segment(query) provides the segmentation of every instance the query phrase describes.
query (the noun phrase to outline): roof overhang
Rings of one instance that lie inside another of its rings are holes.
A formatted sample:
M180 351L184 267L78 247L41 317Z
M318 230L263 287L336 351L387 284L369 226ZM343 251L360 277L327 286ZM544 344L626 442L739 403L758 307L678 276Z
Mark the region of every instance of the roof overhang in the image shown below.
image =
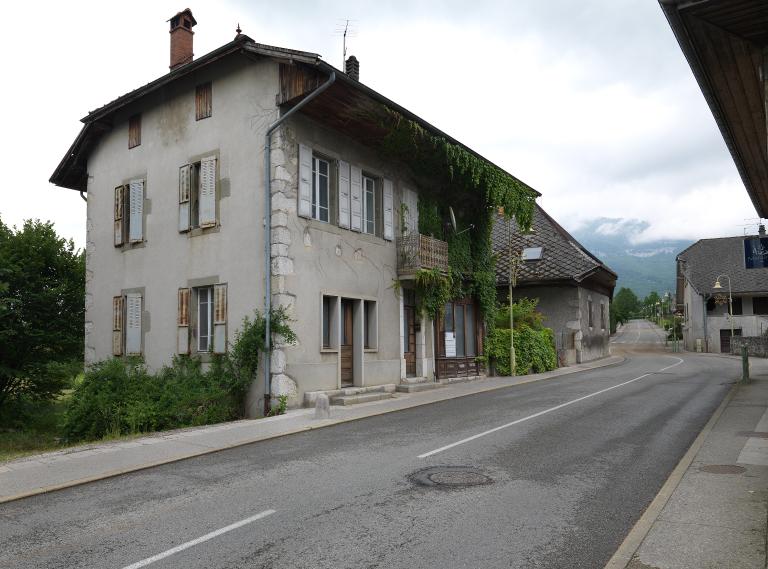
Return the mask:
M80 191L87 191L87 158L102 136L112 128L114 113L125 107L177 80L189 75L210 64L237 53L272 58L279 61L290 62L298 61L309 64L316 64L319 60L318 54L258 44L245 34L240 34L234 40L191 62L174 69L167 74L114 100L107 104L91 112L80 121L85 124L73 143L53 173L49 181L55 185Z
M281 90L277 102L281 107L290 108L322 84L333 72L337 76L333 85L304 107L301 112L313 119L370 146L376 146L387 135L386 110L392 111L416 123L426 131L466 150L489 164L493 163L408 110L323 61L317 54L258 44L246 35L240 35L233 41L93 111L81 120L85 125L49 180L56 185L81 191L87 190L87 158L103 134L112 128L112 120L115 112L166 85L234 53L239 53L251 58L267 57L281 63ZM514 178L538 197L539 192ZM513 178L511 174L494 165Z
M768 45L768 3L763 0L658 0L712 112L754 206L761 217L768 217L768 128L766 124L766 107L768 87L766 80L766 49Z

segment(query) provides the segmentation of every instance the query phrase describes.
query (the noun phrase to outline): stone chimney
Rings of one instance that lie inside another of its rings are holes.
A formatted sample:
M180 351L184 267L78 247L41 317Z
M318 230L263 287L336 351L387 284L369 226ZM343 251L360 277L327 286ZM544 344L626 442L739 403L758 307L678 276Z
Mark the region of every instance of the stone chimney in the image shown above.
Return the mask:
M359 63L356 57L353 55L346 60L345 65L345 73L352 79L359 82Z
M169 20L170 24L170 69L173 70L180 66L192 61L193 57L193 34L192 27L196 25L196 21L193 16L191 10L188 8L179 12Z

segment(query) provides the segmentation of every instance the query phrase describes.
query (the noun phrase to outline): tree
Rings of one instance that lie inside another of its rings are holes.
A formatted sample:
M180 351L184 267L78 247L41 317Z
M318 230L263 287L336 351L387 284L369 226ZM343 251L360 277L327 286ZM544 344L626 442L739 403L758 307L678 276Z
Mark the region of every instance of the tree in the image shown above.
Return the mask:
M40 400L54 397L63 387L73 363L82 365L84 336L84 297L85 265L84 252L75 248L72 240L65 240L57 235L51 223L29 220L25 221L21 230L10 228L0 220L0 411L13 401L23 397Z
M613 299L611 310L612 318L615 322L619 322L623 323L635 316L640 309L640 303L635 293L630 288L622 287Z
M644 311L647 317L653 318L657 313L657 303L660 303L661 299L657 291L652 291L645 297L642 304L643 304Z

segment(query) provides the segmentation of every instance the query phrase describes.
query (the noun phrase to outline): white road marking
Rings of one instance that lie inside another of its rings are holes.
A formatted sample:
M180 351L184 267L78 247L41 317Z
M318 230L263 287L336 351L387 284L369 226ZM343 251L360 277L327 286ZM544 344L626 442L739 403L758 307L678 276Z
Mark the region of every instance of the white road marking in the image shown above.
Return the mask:
M255 515L204 535L191 541L182 544L166 551L122 568L123 569L138 569L144 567L194 546L219 536L223 534L251 523L264 518L274 513L276 510L267 510Z
M677 362L661 369L656 372L647 373L635 378L613 386L544 410L486 431L417 456L419 458L426 458L455 447L507 428L541 416L590 398L632 383L656 373L662 372L684 363L684 359L676 358Z

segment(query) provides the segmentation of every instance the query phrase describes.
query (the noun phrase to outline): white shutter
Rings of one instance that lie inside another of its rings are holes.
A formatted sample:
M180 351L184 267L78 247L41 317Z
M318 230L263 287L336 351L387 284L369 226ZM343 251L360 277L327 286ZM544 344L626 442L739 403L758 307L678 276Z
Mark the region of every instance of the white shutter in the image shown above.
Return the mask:
M113 321L113 336L112 340L113 346L113 355L118 356L122 355L123 351L123 300L123 296L113 297L113 311L112 315Z
M383 237L387 240L391 240L394 238L393 219L393 201L394 197L393 192L393 185L392 180L384 179L383 184Z
M199 213L200 227L211 227L216 225L216 156L211 156L201 160L200 174L199 209Z
M351 229L357 231L361 231L362 227L362 171L359 167L352 165L351 170Z
M124 222L124 186L119 186L115 188L114 195L114 246L121 246L124 242L123 230Z
M189 354L189 314L190 288L182 288L178 290L177 346L177 353L182 354Z
M190 230L190 206L191 184L191 169L190 165L184 165L179 170L179 222L178 231L183 232Z
M142 311L142 298L140 293L128 293L126 296L126 312L125 349L126 355L141 355L141 350Z
M305 217L312 217L312 149L309 147L300 143L299 148L299 171L298 194L298 215Z
M350 166L348 162L343 161L339 161L338 165L339 169L339 226L345 228L350 228Z
M129 207L130 211L129 226L129 242L134 243L143 241L143 213L144 191L144 180L131 180L129 187Z
M402 188L401 191L402 196L401 207L403 214L402 218L404 222L404 226L399 229L405 235L410 235L418 232L418 196L415 191L406 188Z
M226 353L226 332L227 310L227 284L218 284L214 286L214 319L213 342L213 352L219 354Z

